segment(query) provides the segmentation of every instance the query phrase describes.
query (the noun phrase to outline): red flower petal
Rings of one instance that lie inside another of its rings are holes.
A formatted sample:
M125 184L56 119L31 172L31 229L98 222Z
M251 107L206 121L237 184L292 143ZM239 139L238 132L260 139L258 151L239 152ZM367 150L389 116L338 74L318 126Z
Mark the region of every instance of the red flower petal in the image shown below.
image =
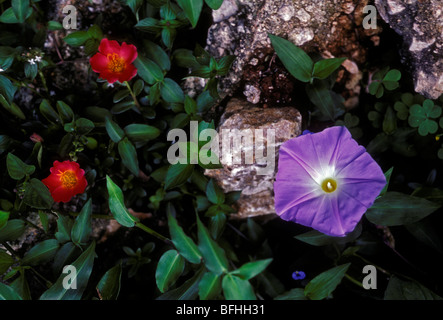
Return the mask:
M108 59L105 55L101 53L97 53L92 57L90 59L90 63L91 67L94 72L100 73L104 70L108 69L108 63L109 63Z
M123 73L120 74L118 78L118 81L122 83L125 81L129 81L131 79L137 74L137 70L134 65L130 64L128 64L123 72Z
M100 52L106 56L109 54L116 53L120 55L120 51L121 47L120 46L116 40L109 40L105 38L103 38L99 46L99 52Z
M125 60L127 64L129 64L133 62L137 57L138 54L135 46L131 44L127 44L124 42L123 42L121 47L119 55Z

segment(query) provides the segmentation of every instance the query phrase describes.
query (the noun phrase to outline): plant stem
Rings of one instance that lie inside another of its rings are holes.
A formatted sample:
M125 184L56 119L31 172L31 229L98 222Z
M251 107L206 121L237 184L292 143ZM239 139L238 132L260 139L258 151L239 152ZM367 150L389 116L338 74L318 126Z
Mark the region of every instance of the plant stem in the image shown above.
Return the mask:
M345 274L345 277L350 281L358 286L362 288L364 288L362 283L359 281L355 279L347 274Z
M140 111L141 109L141 107L135 95L128 82L129 81L126 81L124 82L130 93L132 97L135 104Z
M153 236L159 239L167 244L172 245L172 241L169 239L161 235L155 231L141 223L142 222L136 222L135 225L137 227L148 233Z
M391 273L388 271L382 268L361 256L355 253L354 252L354 256L358 257L359 258L364 262L368 264L372 265L379 270L384 273L390 276L391 276Z

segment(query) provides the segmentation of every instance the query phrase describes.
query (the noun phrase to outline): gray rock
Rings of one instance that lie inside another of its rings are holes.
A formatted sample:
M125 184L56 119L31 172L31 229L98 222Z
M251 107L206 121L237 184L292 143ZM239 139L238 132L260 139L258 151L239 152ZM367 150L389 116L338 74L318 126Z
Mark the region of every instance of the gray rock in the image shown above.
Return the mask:
M376 6L381 17L403 38L404 44L402 51L403 61L405 63L410 62L410 67L413 74L415 86L415 91L431 99L437 99L443 92L443 3L439 0L375 0Z
M268 100L266 95L258 96L253 87L260 89L257 85L244 80L245 69L250 65L260 67L260 64L269 64L274 61L272 57L274 52L268 37L269 33L288 39L308 52L318 52L325 56L345 56L360 65L366 61L366 49L358 41L365 37L372 37L382 30L363 30L361 23L364 17L363 9L369 0L257 0L226 0L223 6L213 13L214 23L209 30L206 49L217 58L231 54L235 55L236 59L229 75L221 80L220 84L221 96L225 97L232 94L238 89L247 96L249 101L256 103L259 97L260 102L272 105L273 101ZM278 101L284 104L289 101Z
M225 132L235 129L242 130L250 129L254 134L254 143L245 143L244 147L229 140L231 152L227 154L242 160L238 163L226 156L226 150L222 149L220 160L224 168L220 169L205 170L205 175L214 178L217 183L225 192L242 191L240 198L237 203L238 210L237 217L247 217L274 213L273 184L278 165L278 149L282 143L301 134L301 116L298 110L292 107L274 108L259 108L244 100L233 99L228 103L218 128L221 146L225 140ZM260 164L257 154L265 148L271 153L262 153L268 157L266 164ZM253 158L250 164L246 161L246 156L241 153L246 150L252 151ZM263 132L264 140L263 146L257 143L257 131ZM274 130L275 138L272 142L269 129ZM267 165L269 170L263 170Z

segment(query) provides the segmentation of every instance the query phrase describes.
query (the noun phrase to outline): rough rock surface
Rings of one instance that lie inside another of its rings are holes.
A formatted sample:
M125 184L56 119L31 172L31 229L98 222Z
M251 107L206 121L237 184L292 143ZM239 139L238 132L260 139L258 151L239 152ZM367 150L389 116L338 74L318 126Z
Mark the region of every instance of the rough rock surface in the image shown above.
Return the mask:
M402 51L403 59L405 63L410 61L414 79L415 87L415 91L431 99L437 99L443 92L443 2L440 0L375 0L376 6L380 15L397 33L403 37L404 47Z
M288 39L308 52L319 53L325 57L346 57L358 65L362 65L366 60L367 51L361 40L370 37L375 42L381 27L375 30L362 28L362 22L364 17L363 8L368 4L368 0L261 0L226 0L220 9L213 13L214 23L208 32L207 48L212 55L218 58L233 53L237 58L229 75L222 80L220 85L222 96L230 95L241 85L241 90L251 103L289 103L278 98L272 99L272 93L263 94L263 86L244 79L248 74L250 69L258 69L260 65L271 64L275 59L268 35L270 33ZM275 85L279 80L274 79L274 85L269 90L280 91ZM268 76L263 71L263 82L269 81ZM262 97L258 95L258 90L262 92Z
M273 190L273 183L278 166L277 162L279 146L286 141L301 134L301 116L298 110L292 107L272 108L265 109L256 107L247 101L236 99L232 99L227 105L225 112L222 116L218 130L219 134L223 140L223 130L242 129L251 129L254 134L254 144L243 147L237 148L230 142L233 155L239 155L249 147L253 148L254 160L252 164L245 163L245 156L242 157L242 162L238 164L226 161L221 156L222 169L205 170L206 175L215 179L218 184L225 192L242 191L240 198L237 202L239 217L244 217L262 215L274 213ZM259 164L256 160L257 151L255 142L257 138L254 129L263 129L264 137L264 145L268 150L272 146L276 152L272 156L275 166L265 174L259 172L264 166ZM275 133L274 144L268 142L268 129L273 129Z

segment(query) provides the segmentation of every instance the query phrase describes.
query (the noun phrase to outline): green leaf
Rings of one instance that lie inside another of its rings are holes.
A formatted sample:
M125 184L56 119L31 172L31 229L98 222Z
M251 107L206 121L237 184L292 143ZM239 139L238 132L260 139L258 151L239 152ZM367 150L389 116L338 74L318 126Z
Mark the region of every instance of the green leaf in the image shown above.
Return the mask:
M421 220L414 223L405 225L405 227L416 239L443 254L443 249L439 234L436 230L433 223L427 218Z
M256 296L252 287L248 280L244 280L232 274L228 274L223 277L222 284L223 292L226 300L256 300Z
M7 224L1 229L0 236L0 242L17 240L24 232L26 228L26 227L25 223L21 220L17 219L12 219L7 222Z
M396 69L392 69L384 76L383 81L383 82L388 81L396 82L400 80L401 78L401 73L400 71Z
M218 61L217 66L217 74L222 76L226 75L229 71L233 62L235 61L236 57L233 55L230 55L223 57Z
M91 132L95 127L94 123L88 119L84 118L78 118L75 122L75 126L76 132L80 135L85 135Z
M55 234L56 239L60 242L58 243L63 243L67 242L71 240L71 232L73 224L73 221L67 216L59 215L57 221L57 231Z
M156 19L148 17L139 21L135 26L135 28L141 31L155 34L160 33L162 29L159 25L159 21Z
M121 129L119 125L107 117L105 120L105 124L107 132L112 141L116 143L120 142L123 139L124 135L125 134L123 129Z
M8 221L10 213L8 212L7 212L0 210L0 230L4 227L5 227Z
M385 195L388 189L391 176L394 168L392 166L389 170L384 173L386 181L386 184L380 193L379 197Z
M30 175L34 173L35 170L35 166L26 164L21 160L17 157L11 153L8 153L6 163L8 172L11 178L15 180L20 180L26 176L26 175Z
M53 206L54 201L50 192L48 189L40 180L33 178L27 183L25 193L23 200L24 203L34 208L41 209L49 209Z
M155 277L157 286L163 294L180 276L184 270L185 261L181 255L175 250L169 250L162 255L157 266Z
M121 189L113 182L109 176L106 176L107 182L107 188L109 195L109 207L111 212L118 223L126 227L133 227L139 220L135 217L130 214L125 205L124 200L123 193Z
M185 234L182 228L178 224L176 219L169 213L168 218L169 231L171 236L171 239L174 245L177 250L185 259L194 264L200 263L202 258L201 254L197 246L191 238Z
M247 280L251 279L259 274L265 270L272 261L272 259L263 259L265 260L260 260L246 263L236 270L231 272L231 274L235 275L242 279Z
M185 13L186 16L191 23L192 27L195 28L199 19L200 15L203 5L203 0L177 0L178 5L182 8Z
M26 62L24 66L24 69L25 75L28 79L33 80L36 76L38 72L38 65L35 63L31 64L31 63Z
M137 154L136 150L133 144L129 141L127 137L123 138L118 144L118 150L120 155L122 159L123 164L136 176L138 176L140 171L139 166Z
M121 262L115 266L107 271L101 279L98 284L96 288L98 293L101 300L117 300L120 291L121 285L122 266Z
M33 266L45 263L51 260L55 255L59 247L59 242L55 239L50 239L41 242L32 247L25 255L21 261L21 265L28 265Z
M173 80L169 78L165 78L160 88L160 92L162 97L166 102L173 103L184 103L184 99L185 97L183 91L179 85Z
M0 251L0 275L3 275L9 268L11 266L14 264L14 260L12 257L12 256L1 250Z
M137 59L134 61L134 65L137 69L138 70L138 74L144 81L150 85L154 85L155 83L163 80L164 76L162 71L160 67L153 61L143 56L139 55L138 55Z
M48 30L53 31L58 30L62 30L63 28L63 26L60 22L56 21L48 21Z
M228 271L228 261L225 252L211 237L208 231L197 216L198 236L199 242L198 247L203 257L206 267L212 272L219 275Z
M384 296L384 300L443 300L442 298L419 283L414 280L403 280L398 277L394 275L390 277Z
M72 242L67 242L63 244L57 252L54 258L53 262L52 267L54 274L57 274L61 272L64 267L72 262L81 254L82 250L82 249L77 246Z
M135 15L143 4L144 1L142 0L125 0L126 3L130 8L134 15Z
M30 8L29 4L29 0L15 0L11 2L11 3L13 11L19 23L24 23L27 16L28 16L28 12Z
M395 226L413 223L422 219L438 209L440 205L422 198L420 198L397 192L388 192L382 197L378 198L370 209L366 212L366 216L369 221L377 225L390 226Z
M172 56L172 58L177 66L184 68L195 68L200 66L199 62L196 59L192 51L188 49L180 48L176 50L175 50Z
M127 125L124 129L125 133L130 140L134 142L143 142L155 139L159 136L161 132L158 128L149 125L141 124L129 124L131 125Z
M0 282L0 300L23 300L21 296L11 287L4 284Z
M170 166L166 174L165 181L165 190L171 189L180 185L184 183L190 178L192 174L194 169L194 165L192 164L182 164L178 163Z
M329 120L333 121L344 113L342 106L344 100L341 96L330 90L328 84L326 80L317 80L312 83L306 86L306 92L310 100L318 109L322 116L322 119Z
M220 204L224 203L225 199L225 196L223 192L220 188L214 181L212 178L208 183L206 189L206 193L208 200L214 204Z
M69 45L75 47L83 45L87 40L91 38L90 34L86 31L75 31L66 36L63 40Z
M312 77L315 78L321 79L325 79L330 75L337 69L338 69L347 58L333 58L331 59L327 59L321 60L317 62L314 64Z
M20 108L14 103L9 103L1 93L0 95L0 104L9 112L19 118L23 120L27 119L26 118L24 114Z
M83 207L80 213L76 219L72 228L71 233L71 238L73 243L79 246L84 245L88 242L90 234L91 234L92 230L91 218L92 212L92 199L89 199Z
M145 49L145 53L147 57L148 58L155 62L163 71L169 71L171 67L171 63L170 59L168 55L160 46L155 43L148 40L144 40L143 43Z
M223 2L223 0L205 0L206 4L213 10L218 10L221 6Z
M186 281L180 286L177 288L173 289L158 297L156 300L193 300L197 299L198 295L198 286L201 279L204 273L204 268L200 268L194 275L192 278Z
M67 274L61 274L53 286L46 291L40 296L40 300L80 300L87 285L89 280L90 275L92 271L94 259L96 257L95 248L95 242L92 242L90 246L71 264L76 270L76 276L75 278L77 286L76 290L70 289L71 288L66 289L63 284Z
M323 246L333 244L345 244L353 241L360 236L362 229L361 224L357 224L353 231L349 233L343 237L335 237L324 234L316 230L309 231L305 233L295 236L295 238L311 245L318 246Z
M327 298L335 289L339 285L343 278L351 263L347 263L330 269L320 274L310 281L306 286L304 292L306 297L312 300L321 300Z
M57 112L54 110L47 99L43 99L41 103L40 104L39 109L40 111L47 120L53 123L61 123L61 119Z
M301 49L289 41L279 37L270 34L268 35L275 50L278 56L288 71L297 79L303 82L308 82L311 80L311 76L314 65L312 59Z
M304 293L304 289L302 288L294 288L289 291L282 294L276 297L275 300L308 300Z
M211 272L206 272L203 276L199 283L199 294L200 300L212 300L216 298L221 292L222 287L221 284L221 276Z
M20 296L25 300L31 300L31 295L29 286L26 278L24 269L22 269L20 273L20 276L14 280L11 284L11 286L18 294Z
M4 76L0 74L0 94L4 96L10 104L11 103L12 103L16 90L17 92L17 87L13 85L11 81L7 78Z

